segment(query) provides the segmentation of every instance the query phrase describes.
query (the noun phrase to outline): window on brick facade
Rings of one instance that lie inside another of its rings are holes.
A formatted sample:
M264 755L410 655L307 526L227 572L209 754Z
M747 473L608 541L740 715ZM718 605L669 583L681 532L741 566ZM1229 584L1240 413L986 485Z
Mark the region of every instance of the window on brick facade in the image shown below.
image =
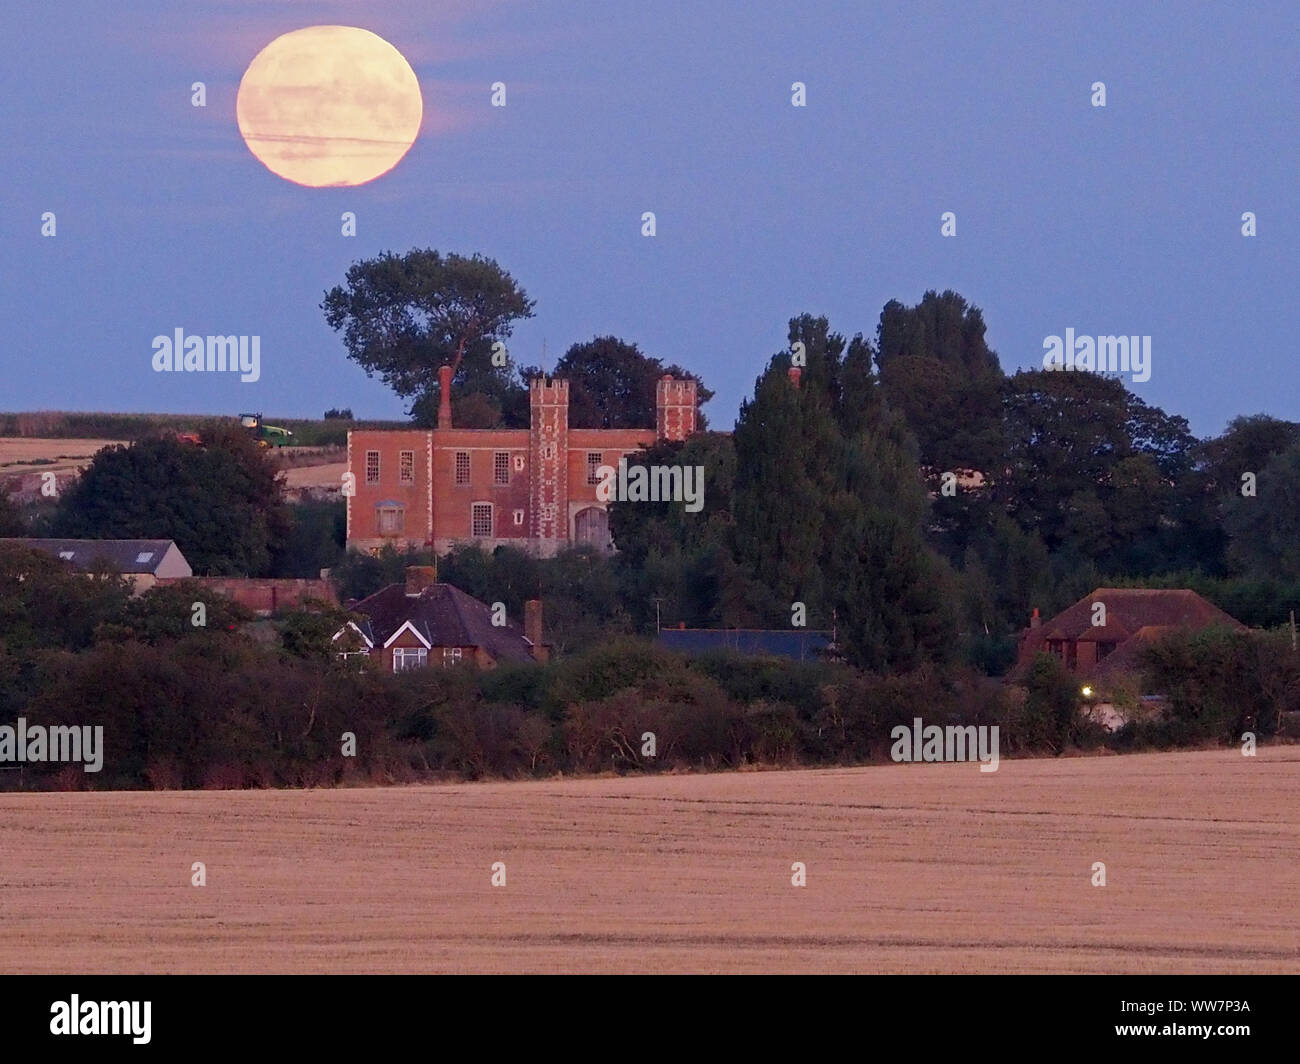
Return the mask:
M523 472L525 467L525 459L523 455L517 455L519 454L513 456L513 464L515 472Z
M587 472L587 485L595 485L599 483L600 479L597 471L603 463L603 455L599 452L588 452L586 456Z
M499 485L508 485L510 481L510 456L508 452L495 452L494 457L494 484Z
M472 507L472 521L471 534L475 537L491 537L493 530L493 517L492 512L493 508L490 503L474 503Z
M541 450L541 456L545 459L552 459L555 455L555 444L543 444Z
M443 647L443 662L444 666L462 662L462 648L458 647Z
M414 451L410 450L402 450L399 455L399 479L401 483L414 483Z
M378 484L380 480L380 452L376 450L368 450L366 453L366 483L371 484Z
M427 666L428 651L423 648L395 648L393 652L393 671L398 672Z
M513 510L513 518L515 526L522 526L524 522L524 510L520 509Z
M470 456L468 452L456 452L455 459L455 483L458 485L468 485L470 482Z
M387 506L377 508L377 527L380 535L394 535L404 532L404 508Z

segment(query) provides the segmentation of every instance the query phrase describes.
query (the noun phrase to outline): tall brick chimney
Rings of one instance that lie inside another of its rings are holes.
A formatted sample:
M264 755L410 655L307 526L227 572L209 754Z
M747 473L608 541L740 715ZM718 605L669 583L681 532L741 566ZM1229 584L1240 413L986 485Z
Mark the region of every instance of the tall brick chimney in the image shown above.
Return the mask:
M444 365L439 368L439 389L438 430L448 430L452 428L451 393L453 370L449 365Z
M1035 629L1041 627L1041 620L1038 608L1034 607L1030 622L1030 628Z
M666 374L656 382L656 437L663 440L682 441L694 434L696 429L697 401L697 386L694 380L677 380L670 374Z
M408 566L405 571L405 592L407 596L418 596L428 587L432 586L438 582L437 567L436 564L425 566Z
M542 602L538 598L525 601L524 635L532 644L531 652L535 660L545 662L548 657L548 649L543 641L542 610Z

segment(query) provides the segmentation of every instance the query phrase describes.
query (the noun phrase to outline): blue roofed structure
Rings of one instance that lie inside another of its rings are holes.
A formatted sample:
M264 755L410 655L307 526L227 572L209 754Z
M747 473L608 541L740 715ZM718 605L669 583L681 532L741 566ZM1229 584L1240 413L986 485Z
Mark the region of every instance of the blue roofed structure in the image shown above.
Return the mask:
M668 649L696 654L725 650L757 656L773 656L802 661L814 661L833 656L831 649L833 645L832 631L815 630L698 629L675 628L659 630L658 643Z

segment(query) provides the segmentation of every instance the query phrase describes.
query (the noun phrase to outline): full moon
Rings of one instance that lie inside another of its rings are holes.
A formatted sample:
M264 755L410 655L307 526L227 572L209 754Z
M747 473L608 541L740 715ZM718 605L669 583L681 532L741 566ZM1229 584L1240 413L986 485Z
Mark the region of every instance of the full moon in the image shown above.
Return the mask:
M407 154L419 131L424 109L418 81L408 62L394 46L368 30L354 27L321 25L296 30L276 38L254 57L241 81L236 102L237 125L250 151L274 174L298 184L313 187L362 185L388 172Z

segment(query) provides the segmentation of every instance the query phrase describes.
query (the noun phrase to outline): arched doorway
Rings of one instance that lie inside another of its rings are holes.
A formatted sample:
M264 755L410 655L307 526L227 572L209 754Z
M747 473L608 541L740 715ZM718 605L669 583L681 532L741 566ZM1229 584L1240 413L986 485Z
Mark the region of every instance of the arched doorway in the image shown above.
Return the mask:
M592 546L607 554L613 550L613 542L610 534L608 514L604 508L593 506L579 511L574 517L574 538L576 544Z

